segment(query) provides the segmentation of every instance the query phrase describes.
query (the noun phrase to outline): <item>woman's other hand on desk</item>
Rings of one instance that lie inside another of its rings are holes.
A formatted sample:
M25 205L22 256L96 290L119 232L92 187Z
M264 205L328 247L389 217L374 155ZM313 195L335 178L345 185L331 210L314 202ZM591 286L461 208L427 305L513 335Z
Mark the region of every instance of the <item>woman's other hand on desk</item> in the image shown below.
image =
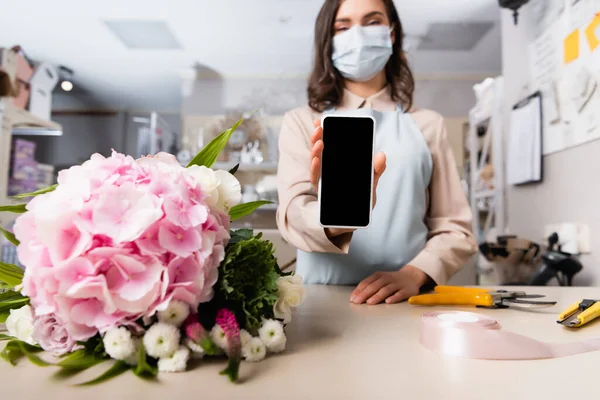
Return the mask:
M311 137L311 155L310 176L311 182L315 191L318 192L318 186L321 174L321 159L324 147L323 136L323 131L320 120L315 120L314 123L315 129ZM386 158L385 153L381 152L376 154L374 160L374 166L373 207L375 206L377 199L376 193L379 180L386 168ZM343 234L353 232L355 229L341 229L327 228L326 232L329 238L333 238Z
M378 304L385 301L388 305L400 302L412 296L419 294L420 288L428 281L428 276L422 271L414 267L407 265L398 271L392 272L378 272L363 280L352 293L350 301L356 304L361 304L366 303L370 305Z

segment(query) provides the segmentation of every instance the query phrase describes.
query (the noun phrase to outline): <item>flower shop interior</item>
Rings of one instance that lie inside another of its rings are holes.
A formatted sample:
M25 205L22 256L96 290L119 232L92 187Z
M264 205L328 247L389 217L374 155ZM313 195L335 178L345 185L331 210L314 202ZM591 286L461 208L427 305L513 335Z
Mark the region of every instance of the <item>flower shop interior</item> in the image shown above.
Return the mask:
M73 398L75 381L85 398L372 399L402 397L418 399L554 399L593 397L594 370L581 368L582 363L598 364L600 345L600 191L596 184L600 161L600 0L176 0L168 2L156 0L16 0L2 2L0 14L0 359L4 398ZM336 136L345 151L328 151L325 142L336 139L335 124L351 122L348 136ZM558 375L571 384L548 385L548 376ZM85 388L115 378L117 385L95 389ZM129 371L144 380L130 381L122 374Z
M307 103L307 82L313 58L313 24L324 0L285 1L269 0L206 2L182 0L172 4L153 0L105 1L93 7L75 0L9 1L0 15L0 204L12 204L17 193L30 192L56 183L58 171L83 162L96 152L108 157L112 149L137 158L162 151L172 153L184 165L211 140L240 119L244 119L214 166L227 171L237 164L244 202L262 199L272 201L233 225L254 228L274 243L280 264L293 268L297 249L283 239L276 226L277 199L278 141L284 113ZM443 115L456 167L473 214L473 229L480 249L477 255L452 280L459 285L497 285L541 279L543 285L600 285L600 192L592 182L599 168L600 130L598 112L600 72L597 13L600 9L596 0L556 1L434 0L396 1L405 32L404 49L415 79L414 105L433 110ZM542 118L537 124L517 112L538 106L535 99L542 99ZM19 263L14 249L6 239L2 243L2 261ZM1 214L2 227L10 231L14 216ZM564 265L556 265L546 257L553 252L563 256ZM541 270L553 270L549 277L540 278Z

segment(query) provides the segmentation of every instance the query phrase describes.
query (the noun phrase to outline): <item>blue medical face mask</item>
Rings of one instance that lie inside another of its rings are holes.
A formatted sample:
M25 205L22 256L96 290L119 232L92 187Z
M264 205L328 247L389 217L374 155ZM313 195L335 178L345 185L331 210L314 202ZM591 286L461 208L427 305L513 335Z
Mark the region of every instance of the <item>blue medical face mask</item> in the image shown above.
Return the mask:
M391 30L388 26L376 25L378 26L362 26L356 25L350 29L334 36L333 41L333 51L332 60L335 68L346 78L355 81L368 81L382 71L393 53L392 41L390 36Z

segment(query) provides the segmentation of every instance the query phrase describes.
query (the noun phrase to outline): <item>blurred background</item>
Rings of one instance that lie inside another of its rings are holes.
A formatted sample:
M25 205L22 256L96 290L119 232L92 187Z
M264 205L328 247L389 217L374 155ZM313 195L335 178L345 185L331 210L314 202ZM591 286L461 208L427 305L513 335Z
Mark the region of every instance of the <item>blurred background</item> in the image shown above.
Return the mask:
M109 155L112 149L137 157L162 151L174 153L183 165L211 139L241 118L246 118L215 167L225 169L239 163L244 201L267 199L275 202L236 224L261 230L275 243L281 265L293 261L296 251L281 239L275 225L276 201L277 141L284 112L307 103L306 83L312 60L314 20L324 0L175 0L168 2L153 0L87 2L72 0L3 2L0 22L0 204L16 201L8 197L53 184L59 170L84 161L94 152ZM600 218L597 209L600 197L592 176L598 169L599 131L593 111L600 62L592 44L599 2L595 0L476 0L396 0L407 37L405 48L416 78L415 104L443 114L457 165L474 212L474 228L481 246L480 255L455 278L456 283L504 284L521 283L594 285L600 283L598 260ZM514 110L534 106L537 93L542 93L543 115L540 128L529 121L514 122ZM515 140L517 127L532 135L531 141ZM2 258L14 259L14 252L5 242ZM0 215L0 223L9 230L12 216ZM530 176L514 174L533 165ZM560 263L550 261L552 254L560 256Z

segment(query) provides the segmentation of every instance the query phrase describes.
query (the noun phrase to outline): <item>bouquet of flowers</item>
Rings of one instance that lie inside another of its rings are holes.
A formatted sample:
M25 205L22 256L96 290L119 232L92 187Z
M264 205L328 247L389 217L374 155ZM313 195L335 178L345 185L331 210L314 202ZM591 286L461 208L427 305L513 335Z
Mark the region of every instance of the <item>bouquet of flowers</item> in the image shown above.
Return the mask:
M19 213L12 232L1 230L5 237L16 245L20 262L24 267L0 263L0 321L5 322L9 335L0 335L0 340L8 341L0 355L12 364L25 357L38 366L54 366L71 371L81 371L108 360L115 360L104 374L84 384L98 383L130 370L140 377L153 378L160 372L177 372L187 370L189 360L204 357L226 357L229 363L222 373L236 382L241 361L257 362L263 359L267 352L282 352L287 344L283 326L291 321L291 310L302 302L304 294L301 278L282 272L274 256L273 245L248 229L230 230L230 221L248 215L268 201L241 204L240 182L234 177L237 167L230 171L215 171L210 168L241 121L211 141L185 168L172 155L164 153L137 159L114 152L107 158L96 154L83 164L60 172L57 185L36 192L15 196L19 199L32 199L25 204L0 207L0 211Z

